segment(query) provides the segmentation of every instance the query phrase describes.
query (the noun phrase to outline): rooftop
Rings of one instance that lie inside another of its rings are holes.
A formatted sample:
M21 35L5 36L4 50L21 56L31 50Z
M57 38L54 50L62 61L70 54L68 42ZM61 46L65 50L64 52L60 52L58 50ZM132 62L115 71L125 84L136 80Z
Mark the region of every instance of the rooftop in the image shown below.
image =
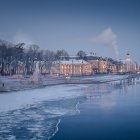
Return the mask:
M89 64L87 61L83 60L69 59L71 60L68 60L60 61L61 64Z

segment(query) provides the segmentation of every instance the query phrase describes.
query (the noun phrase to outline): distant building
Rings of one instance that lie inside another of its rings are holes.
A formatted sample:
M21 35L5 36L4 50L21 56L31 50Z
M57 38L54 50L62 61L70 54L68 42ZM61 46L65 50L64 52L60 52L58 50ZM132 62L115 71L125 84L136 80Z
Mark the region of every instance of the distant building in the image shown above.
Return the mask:
M99 58L99 73L108 73L108 63L107 59L105 59L101 58L100 60Z
M131 58L129 53L126 54L126 59L122 61L123 60L115 60L111 58L103 58L95 55L94 53L87 55L84 58L84 60L80 59L79 56L70 56L67 58L61 56L60 60L52 62L51 64L46 62L40 61L39 64L39 68L41 73L44 74L69 75L89 75L99 73L117 73L134 72L132 73L139 71L139 68L136 62L133 62Z
M108 63L108 72L111 73L119 73L123 72L123 66L122 68L123 64L120 60L115 60L111 58L109 58L107 59Z
M71 55L67 57L65 56L61 56L60 59L61 61L66 60L74 59L78 60L79 58L79 56L75 55Z
M125 72L135 72L136 70L136 64L133 62L129 52L126 54L125 65Z
M95 56L91 54L86 56L86 60L91 64L92 69L92 73L99 73L99 63L100 57Z
M55 62L55 69L56 67L55 71L55 75L57 72L57 74L64 75L91 75L92 73L92 71L91 64L86 61L82 60L70 59L71 60L66 60Z
M96 56L92 54L86 56L86 60L91 64L93 73L107 73L108 71L108 61L105 59L101 57Z

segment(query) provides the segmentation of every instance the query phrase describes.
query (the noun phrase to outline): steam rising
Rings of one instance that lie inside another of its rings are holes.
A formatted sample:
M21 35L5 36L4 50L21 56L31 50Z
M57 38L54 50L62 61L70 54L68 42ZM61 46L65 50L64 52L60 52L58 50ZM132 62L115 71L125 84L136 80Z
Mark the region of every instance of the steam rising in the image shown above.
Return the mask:
M17 33L16 34L13 39L14 43L19 43L24 42L26 44L32 44L35 42L33 41L32 41L31 37L23 32L24 31L20 31Z
M115 52L116 58L119 58L119 52L117 42L117 35L113 32L111 28L108 28L104 30L100 33L102 34L100 34L95 38L94 38L93 42L98 44L101 45L102 45L113 48L114 52Z

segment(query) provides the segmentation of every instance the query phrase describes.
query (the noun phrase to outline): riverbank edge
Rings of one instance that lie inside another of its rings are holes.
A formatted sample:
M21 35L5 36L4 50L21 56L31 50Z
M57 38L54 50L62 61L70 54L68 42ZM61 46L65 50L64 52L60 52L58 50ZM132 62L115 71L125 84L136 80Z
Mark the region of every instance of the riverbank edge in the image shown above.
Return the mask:
M102 79L97 80L97 79L95 80L93 76L93 79L87 79L84 77L71 78L67 78L56 80L55 79L53 80L49 79L43 83L44 82L39 81L38 83L34 83L27 81L25 82L28 82L24 84L19 82L19 83L12 87L9 88L7 87L11 85L5 85L5 87L1 86L0 89L0 94L5 93L7 93L17 91L30 90L34 89L43 88L49 86L54 86L68 84L100 84L110 82L116 81L125 82L129 82L133 79L138 77L139 79L140 75L138 74L131 74L129 75L125 75L125 77L115 79L111 79L101 80ZM97 77L96 75L96 79L98 77L102 77L102 75L98 75ZM112 76L110 75L103 75L106 76ZM120 74L119 76L121 76Z

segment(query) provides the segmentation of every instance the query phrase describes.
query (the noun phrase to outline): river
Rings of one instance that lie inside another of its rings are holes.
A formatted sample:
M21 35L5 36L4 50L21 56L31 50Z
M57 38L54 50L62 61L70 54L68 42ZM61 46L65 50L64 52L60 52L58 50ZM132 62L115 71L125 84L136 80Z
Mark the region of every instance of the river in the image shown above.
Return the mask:
M53 86L37 89L0 94L0 140L46 140L52 139L53 140L63 140L92 139L100 140L105 139L117 139L115 140L131 139L135 140L140 139L140 97L139 90L140 92L140 81L136 79L128 83L120 83L120 81L98 84L83 84L79 85L77 84L63 85Z

